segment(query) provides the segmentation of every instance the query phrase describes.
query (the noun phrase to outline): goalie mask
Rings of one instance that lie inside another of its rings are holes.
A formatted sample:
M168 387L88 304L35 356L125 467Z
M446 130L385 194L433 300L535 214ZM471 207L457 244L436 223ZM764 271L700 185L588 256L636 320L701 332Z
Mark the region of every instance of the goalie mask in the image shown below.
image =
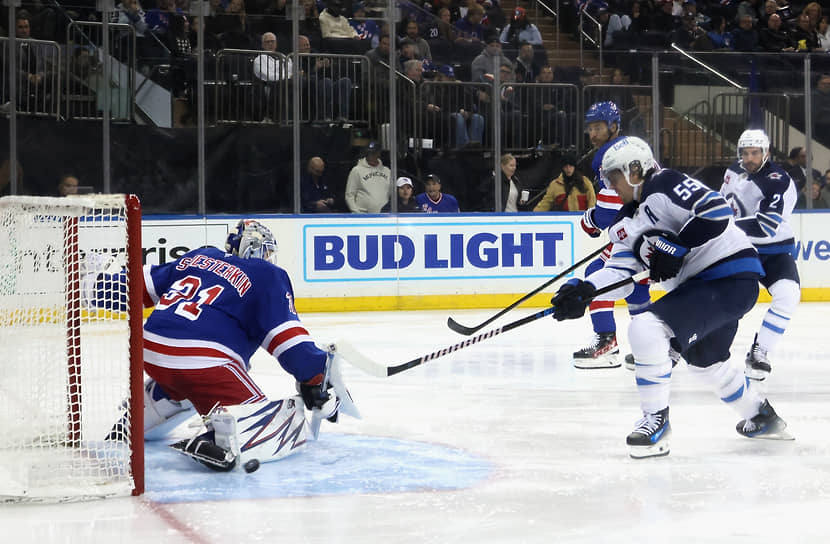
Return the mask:
M248 219L238 221L236 229L229 234L225 246L225 251L245 259L257 258L276 264L277 242L269 229L257 221Z
M600 173L606 185L610 187L610 181L609 174L616 170L620 171L630 187L638 187L647 173L658 166L648 145L644 140L631 136L622 138L604 152ZM631 183L631 172L636 171L641 180L640 183L635 184Z
M744 131L738 139L737 152L738 163L741 168L751 174L759 170L765 165L769 158L769 151L770 143L769 138L763 130L757 129L749 129ZM741 150L745 148L759 148L762 152L762 158L756 169L754 163L749 163L745 166ZM751 172L749 168L752 168Z

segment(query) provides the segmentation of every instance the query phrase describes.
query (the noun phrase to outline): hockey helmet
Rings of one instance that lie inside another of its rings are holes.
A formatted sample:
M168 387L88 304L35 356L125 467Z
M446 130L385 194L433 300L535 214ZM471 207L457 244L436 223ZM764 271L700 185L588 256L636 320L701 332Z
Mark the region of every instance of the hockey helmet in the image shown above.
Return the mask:
M236 229L229 234L225 246L225 251L245 259L258 258L276 264L277 242L269 229L257 221L250 219L242 219L237 224Z
M633 187L637 185L631 183L630 175L633 169L638 169L641 179L650 170L658 167L650 147L645 141L637 137L629 136L620 139L604 152L600 173L606 184L611 184L607 175L616 170L621 171L628 184Z
M744 169L741 153L742 148L761 148L763 155L763 159L758 169L764 166L769 158L769 153L770 141L764 130L758 129L746 129L740 136L738 140L737 151L738 164Z
M590 106L585 115L585 124L587 125L593 122L605 122L610 132L612 123L616 123L618 131L621 129L621 115L617 106L614 102L610 101L596 102Z

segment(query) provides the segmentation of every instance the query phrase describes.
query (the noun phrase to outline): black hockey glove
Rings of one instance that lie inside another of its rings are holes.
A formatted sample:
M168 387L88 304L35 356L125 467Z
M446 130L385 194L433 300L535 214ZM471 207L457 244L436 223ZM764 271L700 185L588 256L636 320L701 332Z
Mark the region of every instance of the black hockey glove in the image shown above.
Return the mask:
M671 233L667 232L649 241L652 250L650 260L649 258L650 279L659 282L675 277L679 272L689 248L683 245L678 237Z
M338 413L339 401L334 394L329 392L332 386L327 381L324 385L322 374L319 374L307 382L297 382L297 389L301 396L305 405L308 410L319 409L329 421L336 422Z
M555 296L551 299L551 303L554 307L553 318L559 321L570 319L576 319L582 317L594 296L596 289L591 283L580 280L571 280L560 288Z

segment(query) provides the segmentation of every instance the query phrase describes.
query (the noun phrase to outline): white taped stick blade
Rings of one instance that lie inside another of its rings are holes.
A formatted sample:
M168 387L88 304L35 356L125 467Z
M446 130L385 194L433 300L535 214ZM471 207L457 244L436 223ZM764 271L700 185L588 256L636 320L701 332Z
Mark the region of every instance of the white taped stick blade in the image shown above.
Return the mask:
M385 378L389 376L387 367L379 364L378 363L362 353L346 340L341 340L333 344L333 347L347 362L369 374L378 377Z
M343 358L336 350L331 357L328 379L340 403L338 412L358 419L362 419L361 415L348 390L343 379L341 369Z

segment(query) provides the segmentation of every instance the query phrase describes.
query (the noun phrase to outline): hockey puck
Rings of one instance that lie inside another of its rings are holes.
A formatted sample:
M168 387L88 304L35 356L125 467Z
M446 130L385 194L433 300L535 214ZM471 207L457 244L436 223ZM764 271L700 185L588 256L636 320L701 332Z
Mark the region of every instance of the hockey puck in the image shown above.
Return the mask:
M243 467L246 473L252 473L259 469L261 463L256 459L252 459L245 463Z

